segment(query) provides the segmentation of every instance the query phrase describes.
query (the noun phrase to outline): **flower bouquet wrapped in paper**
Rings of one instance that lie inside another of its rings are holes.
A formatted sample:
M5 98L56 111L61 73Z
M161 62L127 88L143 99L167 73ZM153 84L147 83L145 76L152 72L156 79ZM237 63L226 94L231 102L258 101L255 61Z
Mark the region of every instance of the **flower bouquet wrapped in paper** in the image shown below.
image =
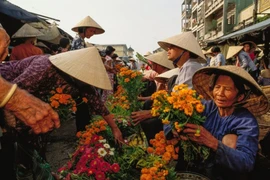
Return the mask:
M189 89L187 85L183 84L182 85L178 85L174 87L173 92L169 93L163 90L157 92L152 95L153 103L151 112L153 116L159 116L163 123L167 128L165 129L170 129L179 133L181 133L186 123L190 123L200 125L205 121L205 117L200 114L204 111L204 107L201 101L203 96L198 95L195 90ZM187 161L191 161L199 158L204 160L208 157L209 153L209 148L206 147L193 142L189 140L185 141L180 141L181 150L182 150L184 154L184 159ZM199 128L194 136L200 136L200 132Z

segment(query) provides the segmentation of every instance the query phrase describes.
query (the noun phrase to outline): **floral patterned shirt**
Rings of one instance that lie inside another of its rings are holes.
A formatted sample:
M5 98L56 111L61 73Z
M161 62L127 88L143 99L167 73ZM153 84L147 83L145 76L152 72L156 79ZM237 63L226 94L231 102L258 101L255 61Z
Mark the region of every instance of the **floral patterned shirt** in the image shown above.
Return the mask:
M26 90L30 93L39 98L44 100L50 95L50 91L54 88L60 87L64 88L64 93L70 94L75 100L78 96L82 97L86 97L88 101L89 109L90 113L105 116L109 114L109 112L105 106L101 101L99 95L94 87L73 79L68 76L70 78L66 78L66 74L57 69L49 60L49 56L45 55L40 56L33 56L24 59L20 61L11 61L6 63L0 64L0 73L2 77L11 82L17 84L21 88ZM84 88L79 88L82 84ZM83 91L78 90L80 89L83 90Z
M86 43L85 43L84 39L80 38L82 37L79 37L75 38L72 42L71 46L71 50L75 50L85 48L86 47Z

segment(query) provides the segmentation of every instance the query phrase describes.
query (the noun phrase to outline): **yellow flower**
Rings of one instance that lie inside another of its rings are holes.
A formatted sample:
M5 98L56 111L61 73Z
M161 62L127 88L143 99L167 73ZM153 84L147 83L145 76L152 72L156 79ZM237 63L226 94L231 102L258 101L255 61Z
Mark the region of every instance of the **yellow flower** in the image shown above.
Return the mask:
M170 124L170 121L167 119L162 119L162 123L165 124Z

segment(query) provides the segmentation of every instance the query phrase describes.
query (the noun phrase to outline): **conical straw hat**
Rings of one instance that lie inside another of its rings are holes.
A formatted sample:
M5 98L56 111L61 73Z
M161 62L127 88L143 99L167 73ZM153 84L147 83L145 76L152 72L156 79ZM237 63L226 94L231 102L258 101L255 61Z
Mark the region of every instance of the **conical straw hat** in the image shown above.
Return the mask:
M150 56L148 55L152 55L152 53L148 51L148 53L147 51L144 55L144 57Z
M244 46L244 44L249 44L252 46L249 48L253 49L251 48L255 48L256 50L257 46L253 41L246 41L241 43L240 42L240 46Z
M25 24L14 34L13 34L12 38L23 38L32 37L36 37L44 35L44 34L35 28L29 25L30 24Z
M270 78L270 69L265 69L261 70L261 76L265 78Z
M231 58L238 53L243 49L243 46L230 46L227 53L226 58L227 59Z
M169 61L167 56L167 52L165 51L161 52L160 52L147 56L147 59L155 63L165 67L169 69L173 69L175 68L172 62L173 61Z
M168 38L162 41L159 41L158 43L160 47L167 51L171 44L172 45L182 48L197 55L202 59L203 59L205 63L206 60L205 57L198 42L195 37L191 31L187 32L182 32L182 33Z
M89 16L86 17L78 23L72 28L73 31L78 32L78 28L81 27L91 27L96 28L95 34L101 34L105 32L105 30L96 22Z
M43 42L39 41L40 42L37 42L36 46L39 47L48 49L51 49L47 47Z
M178 75L179 69L180 68L175 68L173 69L172 69L161 74L159 74L159 75L155 77L155 80L159 82L163 82L167 80L173 76L176 75Z
M112 89L111 84L103 63L96 47L88 47L90 48L85 48L77 50L70 51L52 56L49 57L50 60L52 64L62 71L79 80L93 86L103 89L110 90Z
M195 73L192 80L193 86L193 88L207 100L213 99L212 98L212 93L210 90L210 83L212 82L212 78L214 74L226 74L235 76L239 77L243 81L239 82L245 85L246 90L250 89L251 93L249 97L242 103L244 103L243 107L247 108L254 116L258 116L266 113L269 109L269 105L268 101L269 101L266 95L262 90L261 88L248 72L243 69L243 68L235 66L229 65L226 66L210 67L208 67L202 68L196 72Z

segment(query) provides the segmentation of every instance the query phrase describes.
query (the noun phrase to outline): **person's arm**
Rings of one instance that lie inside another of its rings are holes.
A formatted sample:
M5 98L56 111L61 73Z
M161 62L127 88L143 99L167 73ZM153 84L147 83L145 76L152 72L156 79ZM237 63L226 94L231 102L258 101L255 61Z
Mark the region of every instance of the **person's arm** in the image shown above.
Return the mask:
M135 125L139 124L140 122L153 117L151 113L151 110L142 110L140 111L132 112L131 117L132 118L134 123L135 123Z
M248 60L246 56L242 53L239 53L238 58L239 56L239 61L243 62L242 63L241 67L245 69L247 68L248 64Z
M258 138L259 132L258 127L254 119L250 118L242 118L242 121L237 123L238 128L234 130L237 136L236 149L232 148L227 145L223 144L220 140L217 139L209 132L203 127L192 124L186 124L184 133L188 133L191 140L208 147L212 149L215 154L215 158L216 163L233 170L237 172L249 172L253 169L258 148ZM200 129L200 137L193 136L198 128Z
M90 108L94 110L94 111L97 115L101 115L111 128L113 132L113 134L116 140L119 141L123 142L122 134L118 127L113 119L113 115L111 114L110 113L106 107L102 102L98 93L94 87L89 86L85 86L84 90L83 91L83 97L87 98L88 102L87 103L89 107Z
M1 77L0 78L0 103L2 103L6 99L8 94L10 96L8 100L4 105L3 103L3 108L13 113L16 117L27 125L31 127L36 134L41 133L45 133L50 130L54 127L58 128L60 127L60 123L58 115L49 105L36 98L25 91L19 88L15 89L14 93L10 94L9 93L12 88L15 86L6 81Z

